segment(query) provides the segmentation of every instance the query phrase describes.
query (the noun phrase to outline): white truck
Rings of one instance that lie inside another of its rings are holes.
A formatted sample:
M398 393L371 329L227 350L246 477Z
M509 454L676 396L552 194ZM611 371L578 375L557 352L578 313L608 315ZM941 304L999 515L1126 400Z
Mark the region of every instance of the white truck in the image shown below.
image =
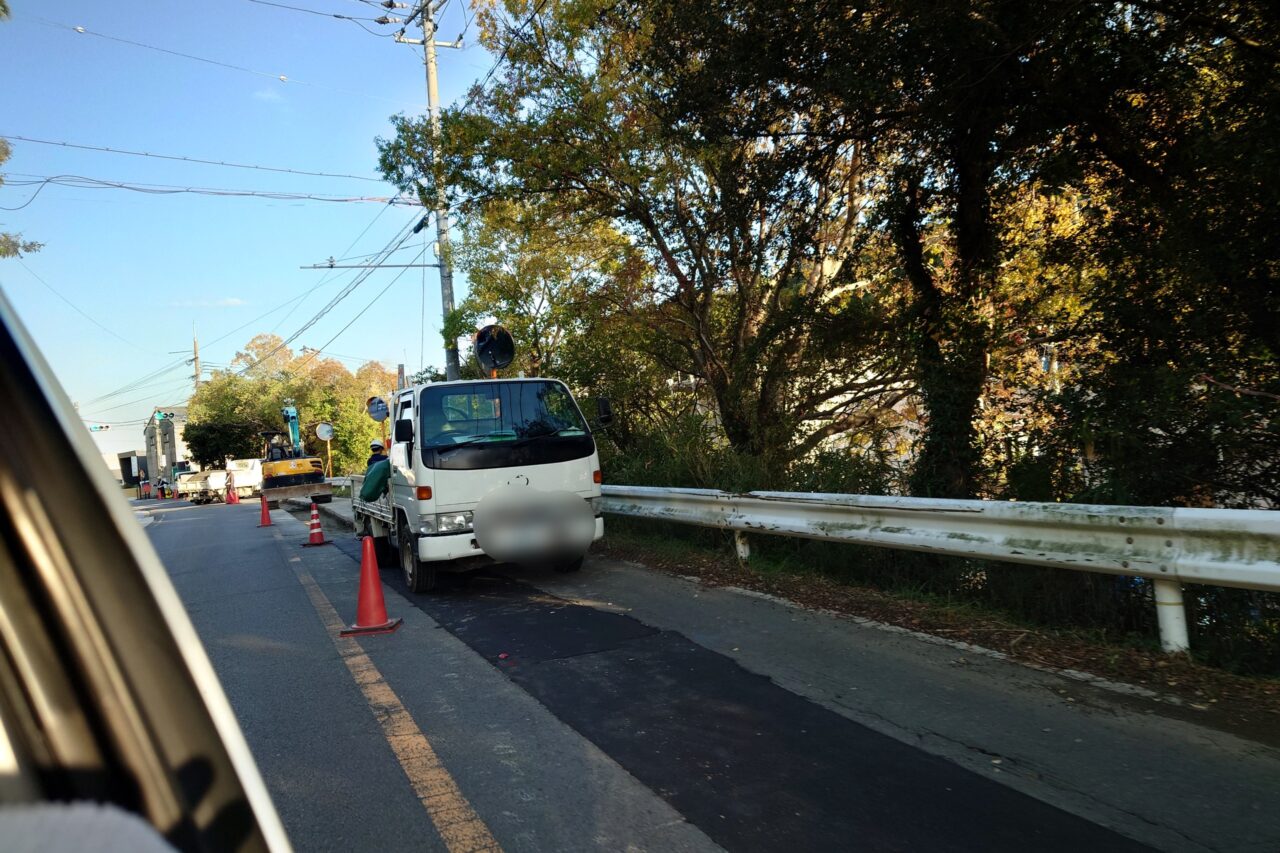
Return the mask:
M234 477L237 494L240 498L248 498L259 494L262 487L262 459L238 459L228 461L225 470L212 470L205 472L197 482L199 486L191 499L197 503L211 503L225 500L228 472Z
M387 491L373 502L359 498L365 477L352 477L352 504L356 530L373 537L382 563L396 553L408 587L415 593L434 589L439 571L462 570L491 561L549 564L564 572L579 569L590 542L603 536L603 521L598 506L602 471L592 430L567 387L557 380L519 378L428 383L398 390L387 398L393 440L388 450L390 473ZM613 418L607 399L599 399L594 427L606 426Z
M185 471L179 473L173 486L179 497L193 501L200 488L200 483L207 472L199 471Z

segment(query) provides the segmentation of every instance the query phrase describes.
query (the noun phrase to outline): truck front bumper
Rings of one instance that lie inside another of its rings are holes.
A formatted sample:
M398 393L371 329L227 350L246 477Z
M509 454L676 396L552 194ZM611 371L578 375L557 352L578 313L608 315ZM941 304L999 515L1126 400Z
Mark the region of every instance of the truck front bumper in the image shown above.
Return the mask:
M419 559L424 562L435 562L487 556L477 545L474 533L469 531L464 533L449 535L419 536L418 541L418 551ZM595 525L593 541L601 539L604 534L604 523L602 517L598 516L594 519Z

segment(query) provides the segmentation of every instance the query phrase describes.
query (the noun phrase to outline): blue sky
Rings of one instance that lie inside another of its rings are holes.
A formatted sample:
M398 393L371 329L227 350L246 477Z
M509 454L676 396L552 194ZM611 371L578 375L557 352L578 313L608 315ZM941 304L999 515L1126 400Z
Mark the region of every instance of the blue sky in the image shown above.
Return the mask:
M192 6L129 0L68 0L53 6L28 0L11 0L12 18L0 27L0 134L299 170L377 177L375 137L389 131L388 116L426 110L422 49L368 34L350 22L239 0ZM21 211L0 210L0 231L20 231L46 248L23 259L27 267L81 310L133 343L120 341L74 311L14 260L0 261L0 284L87 420L120 424L96 437L105 452L141 447L141 427L126 423L147 417L154 406L182 402L190 392L189 369L164 374L156 383L96 405L88 402L180 357L169 353L190 348L194 322L206 364L225 364L254 333L273 331L287 337L350 280L334 274L290 314L286 307L215 344L211 341L313 287L327 274L298 268L342 253L371 222L372 227L348 254L374 253L422 210L376 204L150 194L51 185ZM114 181L349 196L390 197L395 189L385 183L273 173L72 149L12 140L13 156L2 168L9 182L25 176L78 175ZM409 270L329 348L353 368L366 357L394 365L442 364L438 272L426 270L426 329L421 330L422 270ZM466 50L439 51L441 99L458 100L494 61L476 42L473 25ZM398 271L381 269L293 345L322 346L374 298ZM279 0L291 5L363 18L381 13L358 0ZM263 72L253 75L49 25L65 25ZM453 0L443 13L440 38L454 38L464 27L462 0ZM0 208L26 203L34 188L7 185L0 189ZM465 294L465 279L455 277L458 298ZM422 246L416 248L399 253L407 263ZM395 28L364 23L388 34Z

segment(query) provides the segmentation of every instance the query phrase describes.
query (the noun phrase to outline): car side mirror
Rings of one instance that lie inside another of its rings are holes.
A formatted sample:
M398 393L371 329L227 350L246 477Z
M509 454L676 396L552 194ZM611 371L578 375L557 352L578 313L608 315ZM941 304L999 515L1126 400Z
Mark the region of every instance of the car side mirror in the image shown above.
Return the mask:
M597 399L597 415L596 422L601 427L606 427L612 424L614 420L614 414L612 409L611 402L607 397L601 397Z
M395 423L394 437L395 441L401 443L412 442L414 438L413 424L411 420L403 419Z

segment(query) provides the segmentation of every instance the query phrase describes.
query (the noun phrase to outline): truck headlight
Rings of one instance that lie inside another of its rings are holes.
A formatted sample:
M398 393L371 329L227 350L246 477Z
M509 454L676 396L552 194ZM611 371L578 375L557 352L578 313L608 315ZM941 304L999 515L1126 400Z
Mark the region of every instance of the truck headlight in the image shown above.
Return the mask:
M603 496L596 496L587 499L592 511L593 515L598 515L602 514L602 506Z
M420 534L429 536L435 533L435 516L423 515L420 518Z
M473 522L472 512L466 511L464 512L444 513L435 515L437 528L440 533L459 533L471 531Z

